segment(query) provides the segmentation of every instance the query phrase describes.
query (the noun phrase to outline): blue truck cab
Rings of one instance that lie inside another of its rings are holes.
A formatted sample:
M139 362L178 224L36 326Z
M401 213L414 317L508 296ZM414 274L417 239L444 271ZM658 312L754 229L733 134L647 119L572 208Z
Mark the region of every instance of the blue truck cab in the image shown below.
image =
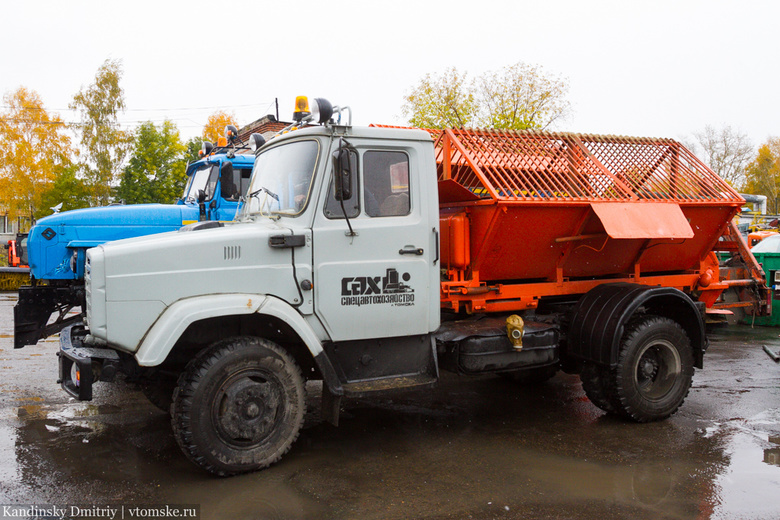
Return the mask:
M255 157L248 147L234 145L214 147L204 142L201 159L188 165L186 172L188 178L182 197L174 204L154 204L114 205L55 213L39 220L27 236L27 253L30 269L31 285L20 287L18 304L14 308L15 331L15 348L31 345L81 318L80 314L70 312L76 307L83 307L86 249L111 241L177 230L186 225L200 221L232 221L248 186ZM48 323L53 313L58 314L53 323Z

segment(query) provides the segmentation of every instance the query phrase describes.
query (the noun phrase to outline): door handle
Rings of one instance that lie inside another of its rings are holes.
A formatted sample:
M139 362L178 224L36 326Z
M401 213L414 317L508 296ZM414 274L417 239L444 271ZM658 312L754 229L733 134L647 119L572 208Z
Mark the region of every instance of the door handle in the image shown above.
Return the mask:
M439 261L440 257L440 250L439 233L435 227L431 230L434 232L435 238L434 237L435 243L435 258L433 262L434 265Z
M421 248L415 248L412 246L408 246L404 248L399 250L399 254L402 255L416 255L420 256L424 254L424 250Z

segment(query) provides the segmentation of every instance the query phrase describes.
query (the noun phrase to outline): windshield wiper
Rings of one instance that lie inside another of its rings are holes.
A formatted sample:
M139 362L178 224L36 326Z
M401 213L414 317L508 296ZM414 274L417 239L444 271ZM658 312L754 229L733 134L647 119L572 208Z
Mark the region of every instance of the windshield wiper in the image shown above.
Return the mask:
M267 196L269 196L275 200L281 205L279 196L267 188L263 187L253 192L249 193L246 197L247 204L253 198L259 198L257 197L260 193L265 192ZM263 214L263 208L267 202L267 198L260 202L260 206L259 211L262 216ZM270 206L269 208L269 217L270 215Z
M270 196L278 202L280 201L279 196L268 189L264 187L261 188L249 194L249 198L256 197L259 193L264 192Z

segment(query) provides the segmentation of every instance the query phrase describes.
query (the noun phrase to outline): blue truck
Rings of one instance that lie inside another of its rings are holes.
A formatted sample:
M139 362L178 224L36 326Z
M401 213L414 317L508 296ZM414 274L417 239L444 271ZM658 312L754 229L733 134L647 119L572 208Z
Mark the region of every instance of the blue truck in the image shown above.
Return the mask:
M74 311L78 307L85 309L84 275L86 250L109 241L176 230L188 224L200 221L232 221L242 199L246 193L255 159L249 148L237 139L235 127L229 127L227 142L216 146L204 141L200 159L188 165L186 172L188 178L182 197L174 204L153 204L117 205L68 211L51 215L39 220L26 237L26 250L29 263L31 285L20 287L18 301L14 309L14 348L35 344L40 340L58 332L66 326L81 320L81 313Z

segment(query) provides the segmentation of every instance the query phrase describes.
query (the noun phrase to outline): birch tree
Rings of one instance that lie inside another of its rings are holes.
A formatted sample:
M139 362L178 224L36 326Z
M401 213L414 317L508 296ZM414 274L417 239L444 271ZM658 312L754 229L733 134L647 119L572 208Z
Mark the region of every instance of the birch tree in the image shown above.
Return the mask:
M467 73L458 71L455 67L449 68L442 75L426 74L405 98L402 110L411 125L424 128L469 127L479 127L518 130L530 129L543 130L566 118L572 109L567 98L569 86L566 80L544 72L541 67L520 62L495 71L488 71L474 80L469 80Z
M79 136L84 160L81 165L86 183L91 193L92 205L106 205L110 203L125 159L130 149L132 141L132 133L121 129L118 116L126 110L123 90L120 85L122 73L121 64L118 60L106 60L100 67L92 84L77 93L69 107L80 114L80 122L73 127Z
M712 170L738 190L742 188L746 181L746 170L751 161L756 155L752 144L746 135L735 130L730 125L717 129L708 124L702 131L693 133L697 143L695 147L697 154L701 150L703 160L709 165Z

